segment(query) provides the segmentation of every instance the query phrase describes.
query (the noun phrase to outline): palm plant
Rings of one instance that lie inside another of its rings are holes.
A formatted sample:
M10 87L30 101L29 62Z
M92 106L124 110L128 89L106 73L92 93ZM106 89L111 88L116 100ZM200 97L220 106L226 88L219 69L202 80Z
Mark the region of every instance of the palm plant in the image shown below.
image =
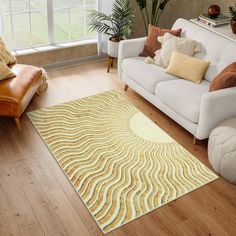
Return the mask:
M231 18L230 24L232 29L232 31L235 35L236 33L236 3L235 6L231 6L229 7L229 11Z
M111 15L107 15L96 10L90 10L89 12L90 24L90 29L98 32L99 33L105 34L110 36L112 41L114 41L118 42L123 39L126 38L132 34L133 30L132 26L134 17L134 13L133 9L130 8L129 4L129 0L116 0L112 8L112 13Z
M232 20L236 21L236 5L235 3L235 7L231 6L229 8L229 12L232 19Z
M162 12L167 4L170 0L152 0L151 13L148 12L148 6L147 2L150 2L146 0L135 0L139 7L140 11L142 15L143 21L145 26L146 34L148 31L148 25L151 24L157 26L160 19Z

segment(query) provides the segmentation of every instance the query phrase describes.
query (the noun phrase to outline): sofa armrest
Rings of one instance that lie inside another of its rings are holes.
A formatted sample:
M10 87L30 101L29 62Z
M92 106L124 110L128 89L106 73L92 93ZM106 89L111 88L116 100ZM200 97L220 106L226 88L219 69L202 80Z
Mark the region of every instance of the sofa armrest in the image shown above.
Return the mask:
M147 37L143 37L143 38L130 39L121 41L119 46L118 61L118 75L121 80L122 72L122 61L127 58L139 56L139 55L143 50L145 44L146 38Z
M236 89L235 87L233 88L229 88L211 92L204 94L201 101L200 114L197 132L196 137L199 139L203 139L208 138L210 133L217 125L219 123L227 119L234 117L236 117Z

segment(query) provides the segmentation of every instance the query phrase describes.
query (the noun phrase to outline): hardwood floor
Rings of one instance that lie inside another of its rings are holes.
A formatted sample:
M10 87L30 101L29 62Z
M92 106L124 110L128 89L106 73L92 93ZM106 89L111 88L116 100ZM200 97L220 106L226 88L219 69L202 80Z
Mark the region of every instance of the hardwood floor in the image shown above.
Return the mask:
M0 118L0 236L15 235L30 235L35 236L39 235L98 236L102 233L50 153L42 140L33 127L25 113L21 119L22 130L18 131L12 119L8 118ZM174 235L185 236L198 235L236 235L236 186L230 184L223 180L219 179L134 221L113 231L107 235L111 236ZM197 146L192 144L192 136L182 128L136 93L131 89L125 92L123 83L117 79L116 70L112 69L110 74L106 74L107 61L101 61L90 64L86 64L68 68L50 71L49 89L40 96L35 96L27 109L29 111L54 105L87 96L111 90L115 90L121 93L150 118L200 160L210 167L207 158L207 141L199 142Z

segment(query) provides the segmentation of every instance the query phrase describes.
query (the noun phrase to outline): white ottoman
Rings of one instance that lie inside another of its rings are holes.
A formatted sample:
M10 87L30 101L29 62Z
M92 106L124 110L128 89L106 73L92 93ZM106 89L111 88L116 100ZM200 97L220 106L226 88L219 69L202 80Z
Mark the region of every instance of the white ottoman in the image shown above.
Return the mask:
M208 155L209 161L216 172L222 176L224 178L230 182L236 184L236 118L234 118L225 121L219 124L211 133L209 138L208 149Z

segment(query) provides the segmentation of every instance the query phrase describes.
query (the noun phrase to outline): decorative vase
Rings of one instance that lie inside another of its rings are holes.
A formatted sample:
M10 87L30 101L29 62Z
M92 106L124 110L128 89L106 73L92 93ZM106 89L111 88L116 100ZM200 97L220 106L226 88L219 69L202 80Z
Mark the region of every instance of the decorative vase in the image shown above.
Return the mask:
M230 23L231 27L233 33L236 34L236 21L232 19L231 19Z
M119 42L121 41L115 41L114 39L110 38L108 41L108 55L113 58L118 58Z
M211 5L208 10L208 15L214 18L216 18L220 15L221 11L220 7L217 5Z

